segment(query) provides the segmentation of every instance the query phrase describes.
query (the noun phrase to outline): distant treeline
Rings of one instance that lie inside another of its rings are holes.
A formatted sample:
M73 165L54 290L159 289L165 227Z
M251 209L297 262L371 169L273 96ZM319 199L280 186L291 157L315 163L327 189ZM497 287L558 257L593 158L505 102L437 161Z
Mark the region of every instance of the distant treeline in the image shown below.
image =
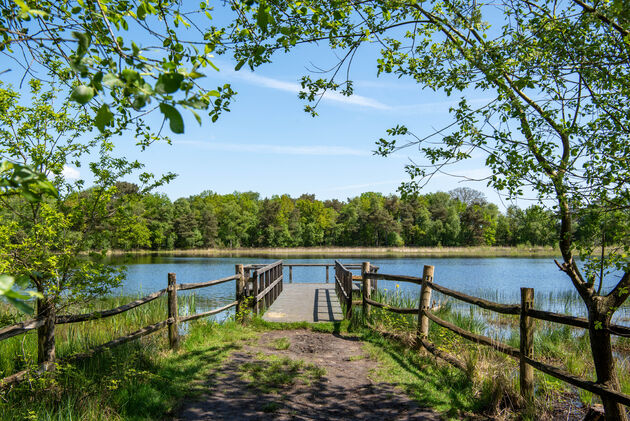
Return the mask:
M108 227L93 246L119 250L142 249L164 250L173 249L252 247L366 246L371 247L394 246L468 246L489 245L512 246L525 244L545 246L557 244L558 220L553 212L536 205L523 209L513 206L502 214L496 205L487 202L482 193L468 188L458 188L448 193L439 192L408 198L371 192L343 201L335 200L318 201L314 195L304 194L297 199L286 195L263 198L255 192L219 194L208 191L172 202L166 195L151 193L140 193L136 184L120 183L116 194L112 199L112 209L115 214Z

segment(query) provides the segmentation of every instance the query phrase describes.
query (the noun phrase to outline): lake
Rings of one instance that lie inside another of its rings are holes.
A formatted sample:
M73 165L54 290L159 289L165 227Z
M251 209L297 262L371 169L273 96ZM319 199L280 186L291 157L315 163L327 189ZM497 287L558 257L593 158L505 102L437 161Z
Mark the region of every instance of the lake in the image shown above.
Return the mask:
M422 276L423 265L435 265L434 282L465 293L503 303L520 303L520 287L533 287L536 295L535 303L537 308L585 316L585 308L567 276L559 271L552 258L493 258L415 257L411 258L397 257L356 258L344 257L341 263L360 263L363 259L380 267L379 272L400 275ZM158 255L160 256L147 256L116 257L114 264L124 264L127 268L127 278L117 293L136 296L143 295L166 287L168 272L176 273L178 283L200 282L233 275L235 264L269 263L278 259L254 257L191 257ZM229 303L234 300L235 288L234 281L220 285L191 291L197 297L197 312ZM325 282L325 267L294 267L293 272L293 282ZM409 294L417 298L420 287L416 284L379 280L378 287L391 293ZM287 263L331 263L335 260L330 257L315 258L311 257L297 258L292 257L283 259ZM627 304L616 313L615 319L622 322L630 319L630 308ZM617 281L610 276L604 286L604 291ZM289 269L284 268L284 282L289 282ZM330 280L334 281L334 269L330 268ZM445 299L435 293L436 300Z

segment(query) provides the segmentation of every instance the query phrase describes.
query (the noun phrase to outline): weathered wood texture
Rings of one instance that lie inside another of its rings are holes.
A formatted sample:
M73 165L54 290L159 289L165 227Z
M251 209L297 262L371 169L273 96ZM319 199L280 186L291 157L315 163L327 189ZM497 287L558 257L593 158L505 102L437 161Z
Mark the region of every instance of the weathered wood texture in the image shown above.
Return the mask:
M215 280L201 282L197 283L178 284L177 290L187 290L207 287L220 284L234 280L239 280L239 274L235 274L227 277Z
M534 307L534 290L531 288L521 288L521 298L520 331L520 355L529 358L533 358L534 338L534 328L533 319L526 313ZM534 376L533 367L526 362L524 358L520 358L519 365L519 377L521 394L527 402L532 402L534 398Z
M176 273L168 273L168 316L173 322L169 326L168 334L169 340L169 345L171 349L177 349L179 346L178 317L177 292Z

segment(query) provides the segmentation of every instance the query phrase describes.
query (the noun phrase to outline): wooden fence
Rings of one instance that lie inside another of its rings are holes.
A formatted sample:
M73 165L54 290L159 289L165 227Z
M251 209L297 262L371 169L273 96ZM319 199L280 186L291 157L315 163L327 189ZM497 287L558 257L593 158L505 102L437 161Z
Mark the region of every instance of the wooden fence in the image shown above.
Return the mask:
M463 370L466 365L455 356L439 349L429 339L429 322L433 322L472 342L487 346L519 360L519 377L521 394L528 401L534 398L534 368L560 380L603 397L608 398L630 407L630 396L610 389L600 384L580 378L560 368L552 366L534 359L534 319L558 323L575 327L588 329L589 323L587 319L534 309L534 290L530 288L521 288L521 304L502 304L471 296L442 286L433 282L434 266L424 266L423 277L417 277L387 274L371 271L369 262L363 263L361 276L353 276L349 270L340 263L336 261L336 290L340 300L346 305L346 317L352 317L352 305L361 304L366 315L370 313L370 306L378 307L391 312L401 314L414 314L418 315L417 340L418 345L440 358ZM438 317L430 309L431 294L433 290L462 301L501 314L519 316L520 346L516 348L489 337L470 332ZM370 295L374 288L369 284L376 279L390 280L398 282L408 282L421 285L420 298L418 308L397 308L372 300ZM352 279L362 281L362 301L352 301ZM613 335L626 336L630 335L630 327L619 325L604 327Z
M82 354L71 356L72 361L78 359L89 356L101 351L145 336L163 329L168 328L169 345L172 350L178 348L180 339L178 328L179 324L220 313L236 306L237 313L243 310L245 300L249 299L254 310L258 313L264 307L270 306L282 290L282 260L268 265L235 265L235 274L224 278L203 282L177 284L176 273L169 273L167 287L129 303L113 309L75 315L53 315L54 319L48 318L38 318L11 325L0 329L0 341L43 327L52 326L50 343L53 349L48 355L54 355L54 325L80 322L111 317L125 312L155 300L163 295L167 295L168 318L96 347ZM190 290L217 285L236 280L235 293L235 301L216 309L188 316L179 316L178 312L177 295L178 291ZM0 380L0 388L8 386L19 382L27 377L29 370L24 370ZM39 372L47 371L54 367L54 361L46 361L40 365ZM249 276L252 266L256 266L251 277Z

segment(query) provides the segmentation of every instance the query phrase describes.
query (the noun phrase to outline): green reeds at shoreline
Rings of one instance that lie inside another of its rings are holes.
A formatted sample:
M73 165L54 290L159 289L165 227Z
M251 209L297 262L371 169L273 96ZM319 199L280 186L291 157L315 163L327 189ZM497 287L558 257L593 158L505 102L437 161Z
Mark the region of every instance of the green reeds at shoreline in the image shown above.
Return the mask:
M475 246L473 247L304 247L282 248L221 248L165 250L110 250L107 254L111 256L137 255L196 256L230 257L234 256L253 257L292 257L296 258L303 257L356 257L360 258L367 257L558 257L560 253L557 247L527 246L506 247L500 246Z
M467 341L450 331L430 322L429 340L442 350L458 356L471 370L465 374L476 384L474 388L479 395L503 396L513 400L516 407L519 399L518 361L484 346ZM564 369L577 376L595 381L595 371L591 356L589 336L586 330L544 321L535 320L534 353L536 359ZM433 312L439 317L473 333L485 335L514 347L519 348L519 316L502 315L478 307L461 303L436 293ZM599 398L591 393L577 389L550 376L536 371L536 409L550 415L558 401L572 400L573 404L586 405L598 402ZM413 340L417 327L417 315L396 314L372 306L368 320L363 317L361 307L355 307L353 317L356 324L367 324L382 332L397 331L401 338L407 338L408 346ZM614 337L613 342L616 353L617 370L623 393L630 394L630 338ZM394 307L407 308L418 308L418 297L397 290L391 291L376 291L371 298ZM536 295L536 300L541 308L557 307L567 310L582 303L580 298L572 294L556 293ZM488 294L480 298L496 300L498 293Z

